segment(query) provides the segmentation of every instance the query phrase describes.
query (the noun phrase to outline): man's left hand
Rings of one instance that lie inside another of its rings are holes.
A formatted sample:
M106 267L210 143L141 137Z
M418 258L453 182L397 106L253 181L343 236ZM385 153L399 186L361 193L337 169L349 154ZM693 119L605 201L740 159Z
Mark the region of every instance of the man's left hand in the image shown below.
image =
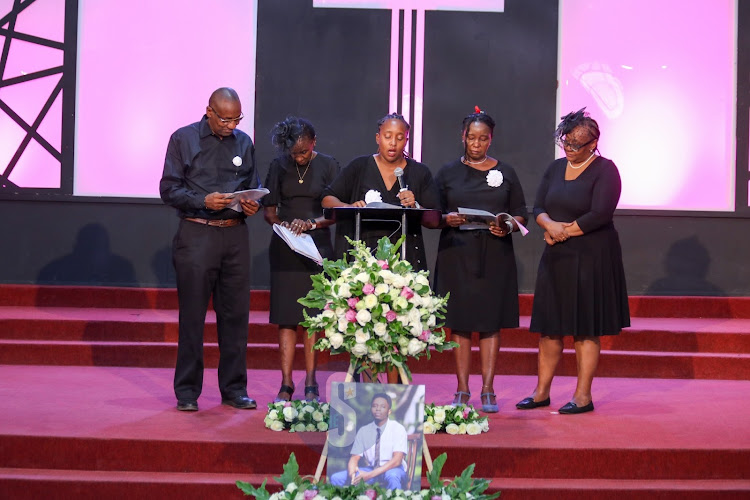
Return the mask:
M246 216L251 216L258 212L260 206L258 202L250 200L241 200L240 202L243 212Z

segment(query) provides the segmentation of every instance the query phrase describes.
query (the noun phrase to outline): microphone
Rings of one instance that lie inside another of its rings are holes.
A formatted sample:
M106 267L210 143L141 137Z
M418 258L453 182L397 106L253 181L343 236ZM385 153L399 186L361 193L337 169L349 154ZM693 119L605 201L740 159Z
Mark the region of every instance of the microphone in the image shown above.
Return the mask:
M394 170L394 173L396 177L399 184L400 190L401 191L403 191L408 188L406 186L405 188L402 177L405 171L401 168L399 167Z

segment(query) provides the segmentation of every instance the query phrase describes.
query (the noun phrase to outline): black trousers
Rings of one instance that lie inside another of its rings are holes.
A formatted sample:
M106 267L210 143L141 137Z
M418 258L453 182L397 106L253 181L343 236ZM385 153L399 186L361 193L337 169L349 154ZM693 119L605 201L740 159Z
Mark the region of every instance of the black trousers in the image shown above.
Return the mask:
M215 227L182 220L173 241L173 261L175 265L179 307L179 328L178 351L174 381L175 394L178 400L197 400L202 391L204 367L203 358L203 339L206 313L211 296L217 319L218 341L220 356L218 372L219 386L222 398L232 398L247 395L247 365L246 356L248 336L250 281L249 245L246 224L229 227Z

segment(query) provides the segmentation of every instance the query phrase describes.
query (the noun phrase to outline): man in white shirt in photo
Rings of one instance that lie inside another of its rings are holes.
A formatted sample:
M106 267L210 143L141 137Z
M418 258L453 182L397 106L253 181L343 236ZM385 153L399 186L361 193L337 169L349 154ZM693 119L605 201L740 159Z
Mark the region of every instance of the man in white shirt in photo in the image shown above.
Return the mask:
M351 456L348 463L347 470L340 471L331 475L330 479L331 485L342 486L349 484L355 485L362 481L370 484L377 483L389 489L402 489L406 479L406 472L407 434L405 427L397 421L389 419L392 403L391 397L384 393L378 393L373 396L371 406L372 422L360 428L357 432L351 451Z

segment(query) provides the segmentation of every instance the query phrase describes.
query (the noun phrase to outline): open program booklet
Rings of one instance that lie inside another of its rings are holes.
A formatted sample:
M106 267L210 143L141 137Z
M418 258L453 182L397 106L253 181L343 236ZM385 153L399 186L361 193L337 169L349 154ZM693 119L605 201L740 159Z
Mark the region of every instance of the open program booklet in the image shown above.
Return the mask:
M294 232L278 224L274 224L273 227L274 232L281 237L284 241L293 251L310 259L320 265L323 263L323 259L312 237L306 233L302 233L297 237Z
M506 221L514 220L520 232L524 236L529 232L527 228L511 215L506 213L493 214L483 210L459 207L458 213L466 216L467 223L458 227L462 230L481 229L488 229L491 222L494 222L498 225L504 225Z
M232 198L232 202L226 207L238 212L242 212L242 208L239 201L248 200L257 201L270 192L267 188L262 188L232 192L228 197Z

